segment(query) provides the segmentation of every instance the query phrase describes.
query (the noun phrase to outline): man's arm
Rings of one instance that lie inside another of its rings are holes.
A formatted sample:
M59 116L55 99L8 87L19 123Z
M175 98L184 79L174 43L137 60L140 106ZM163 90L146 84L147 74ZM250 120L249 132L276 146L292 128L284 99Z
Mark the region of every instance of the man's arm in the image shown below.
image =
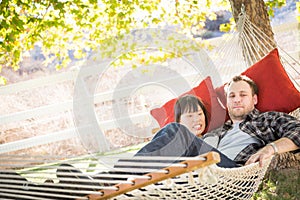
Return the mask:
M291 139L283 137L283 138L277 140L273 142L274 146L268 144L250 157L246 163L246 165L259 161L260 166L264 165L263 164L263 161L269 158L277 153L283 153L296 150L300 148L291 140Z

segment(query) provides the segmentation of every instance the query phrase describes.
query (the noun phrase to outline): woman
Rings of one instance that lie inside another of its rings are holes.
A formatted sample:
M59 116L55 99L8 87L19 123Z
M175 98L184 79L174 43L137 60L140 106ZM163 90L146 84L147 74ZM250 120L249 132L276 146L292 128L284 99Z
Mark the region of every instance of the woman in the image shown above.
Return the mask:
M168 124L164 127L158 131L151 141L137 152L136 156L182 156L188 157L191 156L195 156L206 153L211 151L215 151L219 153L221 158L221 162L216 165L228 168L239 166L235 162L207 143L200 138L204 132L206 127L208 123L208 114L206 109L204 105L200 99L195 96L189 94L179 98L174 106L175 122Z

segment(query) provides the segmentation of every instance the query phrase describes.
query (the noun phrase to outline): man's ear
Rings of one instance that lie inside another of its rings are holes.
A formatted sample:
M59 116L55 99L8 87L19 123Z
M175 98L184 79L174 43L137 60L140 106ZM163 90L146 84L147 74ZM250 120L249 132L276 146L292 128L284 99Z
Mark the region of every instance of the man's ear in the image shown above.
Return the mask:
M258 97L257 94L254 94L253 97L254 105L257 105L258 101Z

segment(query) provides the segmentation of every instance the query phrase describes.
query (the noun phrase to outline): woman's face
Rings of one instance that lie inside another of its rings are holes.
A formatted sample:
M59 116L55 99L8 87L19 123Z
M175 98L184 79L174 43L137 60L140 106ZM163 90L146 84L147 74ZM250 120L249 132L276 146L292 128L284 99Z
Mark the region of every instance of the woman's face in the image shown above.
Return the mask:
M205 116L203 111L199 105L198 106L198 111L194 112L189 112L183 113L180 117L180 124L184 125L193 133L197 136L201 136L206 126L205 121Z

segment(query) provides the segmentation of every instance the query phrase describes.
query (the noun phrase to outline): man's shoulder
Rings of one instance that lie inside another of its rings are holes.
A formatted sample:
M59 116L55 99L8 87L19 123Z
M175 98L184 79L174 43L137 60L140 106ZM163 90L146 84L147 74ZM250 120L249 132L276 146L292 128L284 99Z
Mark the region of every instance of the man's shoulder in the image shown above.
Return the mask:
M280 117L295 118L295 117L289 114L284 112L274 111L268 111L260 112L259 110L255 109L254 109L250 115L252 115L252 117L257 118L262 118L260 117L267 118L275 118Z
M256 126L260 126L264 127L268 126L279 127L288 123L289 124L299 124L300 122L298 118L284 112L274 111L270 111L260 112L257 110L248 115L245 120L245 123L249 124L249 123Z

